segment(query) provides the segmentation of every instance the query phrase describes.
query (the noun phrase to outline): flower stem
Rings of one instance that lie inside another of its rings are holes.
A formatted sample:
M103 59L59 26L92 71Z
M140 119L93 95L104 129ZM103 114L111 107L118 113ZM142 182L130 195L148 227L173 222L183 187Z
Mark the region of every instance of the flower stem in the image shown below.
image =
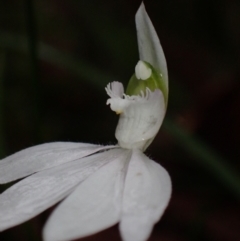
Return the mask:
M40 76L38 50L36 23L34 7L34 0L26 0L25 4L26 12L26 25L28 34L27 45L28 50L30 58L31 68L31 72L32 80L30 83L30 88L31 95L30 97L33 104L32 107L32 112L34 127L33 125L34 131L33 135L34 141L39 142L41 137L40 132L41 116L40 103L41 105L40 95L41 89L40 80ZM32 240L40 241L41 239L35 231L34 227L33 222L27 222L25 225L25 229L27 229L29 239Z
M4 149L5 150L4 125L4 109L3 111L4 105L4 89L3 85L4 79L5 61L5 53L1 51L0 52L0 157L1 159L4 155L5 153Z
M32 112L34 127L34 138L36 142L38 142L40 138L40 124L41 120L40 103L41 103L40 98L41 85L40 84L40 75L38 59L38 48L36 23L34 7L34 1L32 0L26 0L26 24L28 35L28 49L30 57L31 67L31 73L32 77L31 86L31 99L33 104L32 108Z

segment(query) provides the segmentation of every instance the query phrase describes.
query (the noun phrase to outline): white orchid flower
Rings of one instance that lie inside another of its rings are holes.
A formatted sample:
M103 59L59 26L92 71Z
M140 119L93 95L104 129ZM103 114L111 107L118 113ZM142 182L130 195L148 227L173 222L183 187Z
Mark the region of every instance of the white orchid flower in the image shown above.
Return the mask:
M48 143L28 148L12 155L0 161L0 183L4 184L25 177L27 177L15 184L0 195L0 231L7 229L24 222L32 218L58 202L63 200L52 213L44 228L43 235L44 241L66 241L91 235L103 230L119 222L121 236L123 241L145 241L150 236L153 226L161 217L169 201L171 193L171 180L165 169L155 162L149 159L143 152L152 141L161 126L166 110L168 95L168 77L166 63L163 51L156 33L142 3L136 15L137 33L140 59L135 69L135 73L131 79L125 95L121 82L113 82L106 87L107 93L110 97L107 102L112 110L120 114L119 122L116 130L117 146L104 146L80 143L62 142Z

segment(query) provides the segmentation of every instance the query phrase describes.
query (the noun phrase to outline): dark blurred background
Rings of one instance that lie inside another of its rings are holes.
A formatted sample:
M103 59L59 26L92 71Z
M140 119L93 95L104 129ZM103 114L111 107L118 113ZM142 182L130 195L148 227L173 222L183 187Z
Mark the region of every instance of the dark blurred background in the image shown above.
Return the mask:
M145 5L160 38L167 59L170 83L170 93L168 111L164 124L155 140L147 151L148 155L166 168L172 177L173 187L173 195L169 206L160 222L154 228L150 241L189 241L240 241L240 198L239 163L240 117L239 113L240 99L240 0L148 0ZM121 81L126 85L133 72L138 59L137 43L134 17L141 1L114 0L71 0L67 1L49 0L0 0L0 150L1 158L24 148L41 143L55 141L73 141L105 144L116 143L114 133L118 118L105 103L107 98L104 88L106 84L114 80ZM8 240L41 241L41 230L51 210L47 210L39 216L24 224L0 233L0 241ZM88 241L101 240L120 240L117 225L107 230L82 240ZM3 185L0 191L4 190L10 185Z

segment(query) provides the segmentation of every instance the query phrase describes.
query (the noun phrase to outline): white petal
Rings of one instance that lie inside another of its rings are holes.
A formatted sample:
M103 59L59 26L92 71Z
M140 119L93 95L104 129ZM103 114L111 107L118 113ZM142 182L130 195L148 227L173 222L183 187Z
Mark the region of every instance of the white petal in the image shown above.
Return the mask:
M148 239L152 230L153 226L161 217L169 201L171 193L171 181L169 176L165 169L155 162L151 160L138 150L134 150L129 165L125 183L123 202L123 207L120 228L121 235L124 241L144 241Z
M76 188L77 185L102 166L117 157L122 152L118 149L114 149L106 152L100 153L67 163L43 171L24 179L11 187L0 195L0 232L6 229L19 224L28 220L61 200Z
M159 39L150 19L148 16L147 12L146 12L144 4L142 3L136 14L136 24L137 32L138 44L140 60L142 60L148 62L153 65L153 67L163 74L163 79L165 83L167 89L168 91L168 74L166 61L163 50L160 43Z
M22 150L1 160L0 163L0 184L10 182L29 175L39 171L53 167L71 161L78 159L91 154L98 151L111 148L111 146L104 146L88 144L83 143L61 142L55 142L53 143L48 143L35 146Z
M82 183L79 186L71 195L58 206L50 217L44 229L44 241L65 241L83 237L89 235L90 235L105 229L117 223L120 218L123 184L125 176L127 165L129 161L129 156L131 152L121 149L121 153L111 158L116 159L101 168Z

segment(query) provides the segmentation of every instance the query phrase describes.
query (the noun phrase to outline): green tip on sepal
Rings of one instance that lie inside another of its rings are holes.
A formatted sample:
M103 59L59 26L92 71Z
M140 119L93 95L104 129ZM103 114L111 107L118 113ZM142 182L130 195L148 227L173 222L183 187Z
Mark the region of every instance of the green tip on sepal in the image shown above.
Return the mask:
M164 96L165 102L167 106L168 97L168 93L167 88L163 79L163 75L156 70L151 64L145 61L140 60L136 66L135 71L129 82L127 87L126 94L130 96L135 95L139 95L143 91L145 94L148 87L151 91L153 91L157 89L161 90Z

